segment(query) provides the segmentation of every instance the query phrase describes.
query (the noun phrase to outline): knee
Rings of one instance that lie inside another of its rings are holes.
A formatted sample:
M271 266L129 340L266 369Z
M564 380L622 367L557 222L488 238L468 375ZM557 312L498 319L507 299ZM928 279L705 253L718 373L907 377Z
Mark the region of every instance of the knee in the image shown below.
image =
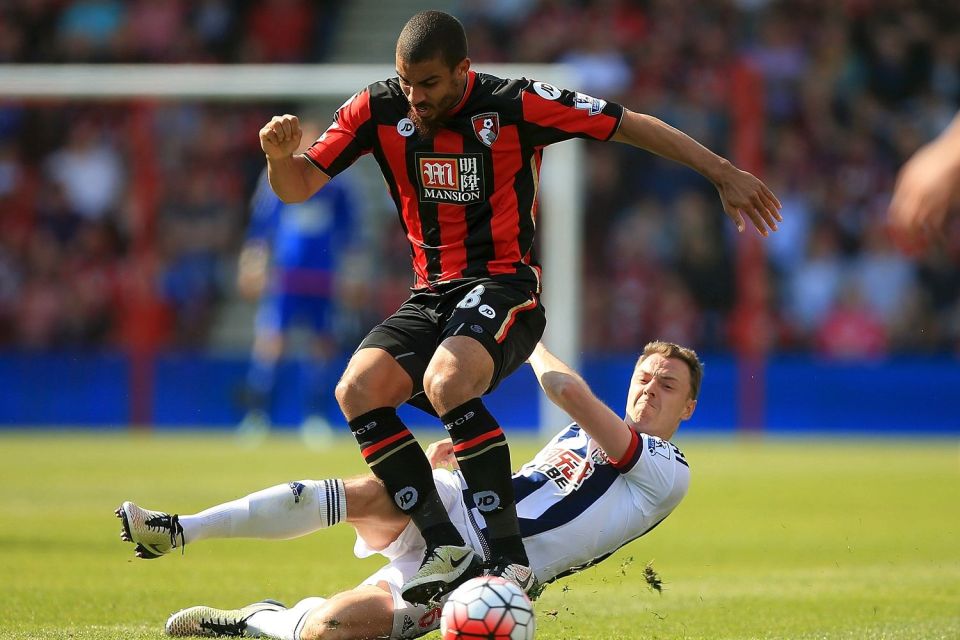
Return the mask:
M379 370L375 367L359 367L349 366L335 387L335 397L346 418L350 420L371 410L383 407L398 407L410 397L410 387L409 376L393 376L387 371Z
M299 636L300 640L329 640L332 636L328 634L329 628L326 621L315 613L311 613L301 629Z
M315 612L311 612L300 631L299 636L300 640L321 640L325 638L329 640L330 636L326 634L327 629L326 621Z
M348 370L339 381L335 388L335 397L346 418L350 420L371 410L389 405L398 406L403 400L397 401L393 398L388 385L377 384L369 374L355 374Z
M309 613L297 637L301 640L361 640L369 636L355 629L351 629L349 625L343 625L333 616L326 606L321 606Z
M344 634L344 630L338 628L339 626L336 621L329 615L327 606L322 605L310 612L301 629L298 637L302 640L343 640L349 636Z
M451 363L441 362L432 362L424 377L424 393L441 416L467 401L480 396L485 392L485 385L482 381L474 379L467 371L460 368Z
M357 404L360 399L364 397L364 390L358 379L353 376L348 376L346 372L338 382L335 388L335 397L339 405L346 415L347 408ZM352 417L348 415L348 419Z

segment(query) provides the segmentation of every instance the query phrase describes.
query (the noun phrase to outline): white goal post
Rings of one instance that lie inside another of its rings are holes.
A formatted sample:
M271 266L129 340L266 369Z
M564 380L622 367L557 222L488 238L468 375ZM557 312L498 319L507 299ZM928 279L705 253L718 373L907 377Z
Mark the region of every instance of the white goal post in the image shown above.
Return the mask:
M339 103L367 84L396 75L390 65L79 65L0 65L0 100L45 100L104 101L138 99L218 101L331 100ZM545 277L543 299L549 314L544 342L573 368L579 368L582 303L581 258L584 203L583 184L583 144L577 139L550 147L545 153L540 194L545 214L539 231ZM561 65L478 65L474 68L502 77L529 77L574 90L580 83L572 68ZM551 433L569 418L541 395L540 408L540 430Z

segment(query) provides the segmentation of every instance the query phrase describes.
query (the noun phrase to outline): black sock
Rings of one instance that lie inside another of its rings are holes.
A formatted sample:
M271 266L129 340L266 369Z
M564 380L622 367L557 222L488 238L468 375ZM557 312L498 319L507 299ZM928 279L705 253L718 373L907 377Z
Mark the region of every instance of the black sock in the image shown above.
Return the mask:
M488 411L480 398L475 398L450 411L441 418L453 441L455 455L476 506L483 514L490 536L491 550L495 557L505 557L525 565L529 564L522 542L516 512L515 498L511 477L512 473L509 450L506 439L496 420Z
M445 545L465 545L464 540L452 523L439 497L428 460L412 433L404 425L393 407L384 407L369 412L349 421L349 425L360 446L362 455L372 471L384 484L389 494L399 509L411 517L423 536L428 548Z

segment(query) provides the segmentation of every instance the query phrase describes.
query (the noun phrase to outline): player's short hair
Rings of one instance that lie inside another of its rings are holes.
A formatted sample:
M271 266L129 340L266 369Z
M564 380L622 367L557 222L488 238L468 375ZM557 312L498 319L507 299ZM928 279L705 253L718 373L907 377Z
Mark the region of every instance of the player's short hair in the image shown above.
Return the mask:
M444 12L430 10L417 13L405 24L398 38L396 49L397 58L408 63L419 63L439 57L451 69L467 57L468 51L466 34L463 26L457 18Z
M701 385L703 374L703 365L695 351L671 342L657 340L649 342L644 348L636 363L638 365L651 355L658 354L666 358L679 359L687 365L690 376L690 391L689 398L697 401Z

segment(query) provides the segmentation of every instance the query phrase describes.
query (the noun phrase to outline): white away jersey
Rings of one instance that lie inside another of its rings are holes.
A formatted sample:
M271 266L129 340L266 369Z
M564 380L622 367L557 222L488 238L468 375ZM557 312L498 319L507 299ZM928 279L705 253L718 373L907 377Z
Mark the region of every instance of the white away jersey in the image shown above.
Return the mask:
M689 485L689 466L680 450L671 443L650 435L633 433L633 440L622 460L612 461L593 439L574 422L559 433L513 476L518 516L526 550L538 580L544 583L580 570L605 558L624 545L653 529L677 506L686 493Z

